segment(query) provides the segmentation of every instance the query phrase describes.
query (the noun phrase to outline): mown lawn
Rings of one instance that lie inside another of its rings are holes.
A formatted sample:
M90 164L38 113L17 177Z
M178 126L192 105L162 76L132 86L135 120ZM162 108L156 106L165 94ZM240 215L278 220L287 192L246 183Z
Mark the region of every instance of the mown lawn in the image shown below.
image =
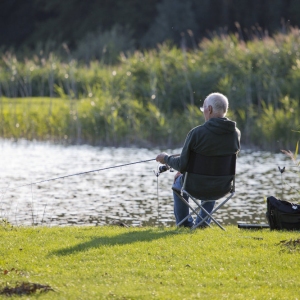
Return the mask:
M51 299L300 299L300 263L299 259L300 249L300 233L272 231L268 229L258 230L247 230L239 229L235 226L228 226L226 233L216 227L191 232L187 229L165 228L128 228L113 226L91 227L13 227L4 223L0 227L0 289L8 291L25 283L19 292L25 291L29 284L40 284L28 298ZM53 290L45 292L47 286ZM9 298L2 294L0 299Z

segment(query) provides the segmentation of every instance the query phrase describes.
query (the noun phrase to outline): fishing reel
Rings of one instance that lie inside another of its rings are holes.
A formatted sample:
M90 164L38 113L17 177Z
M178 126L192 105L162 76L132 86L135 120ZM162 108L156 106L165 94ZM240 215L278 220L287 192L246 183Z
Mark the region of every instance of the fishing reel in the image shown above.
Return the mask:
M156 172L155 170L153 170L154 174L158 177L160 174L169 170L170 172L174 172L173 168L172 168L169 166L165 164L166 165L158 165Z

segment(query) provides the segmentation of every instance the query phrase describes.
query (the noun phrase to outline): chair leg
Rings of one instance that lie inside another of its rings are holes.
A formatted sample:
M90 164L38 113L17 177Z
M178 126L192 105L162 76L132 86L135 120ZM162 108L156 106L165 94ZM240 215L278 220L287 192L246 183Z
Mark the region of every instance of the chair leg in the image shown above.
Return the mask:
M175 190L174 191L179 198L191 209L193 213L195 213L200 219L204 219L200 216L199 212L197 212L197 210L200 211L201 207L201 205L200 207L197 203L195 203L199 206L195 209L184 199L182 195ZM187 219L191 216L192 216L192 213L189 214L182 220L177 224L177 228L178 227ZM210 225L206 223L209 227Z
M193 213L194 213L198 216L199 215L197 211L192 207L191 206L188 201L185 200L182 195L175 190L173 190L180 199L191 209ZM189 214L177 224L177 228L178 227L187 219L193 214L191 213Z
M235 193L233 191L225 200L220 203L217 207L213 209L211 213L208 213L199 202L190 195L189 195L191 199L195 202L198 207L202 207L201 208L206 214L206 215L199 223L192 227L193 230L202 224L209 218L211 218L214 223L219 226L222 230L226 231L224 227L213 217L212 216L214 213L228 201L230 200Z
M235 193L233 192L223 201L216 207L213 209L211 213L208 213L206 209L203 208L202 204L197 201L194 197L188 194L189 198L192 199L197 206L196 210L188 203L178 191L174 190L173 190L180 199L190 208L192 212L198 216L201 220L198 224L194 225L191 229L195 229L204 223L210 227L210 225L205 221L209 218L221 229L225 231L227 231L225 229L212 215L228 201L230 200ZM191 213L188 215L182 220L177 224L178 227L188 218L193 215ZM206 213L206 217L202 218L199 213L201 209L202 210Z
M195 229L201 225L209 218L211 218L211 219L215 224L219 226L219 228L225 231L226 231L224 227L209 213L201 206L201 209L206 213L206 217L202 219L199 223L193 226L192 229Z
M194 229L205 223L208 227L211 227L209 223L206 222L207 219L208 221L208 218L211 218L220 228L224 230L224 228L212 217L212 213L208 213L207 211L202 205L208 201L204 201L204 202L200 204L195 198L190 195L189 194L190 199L192 199L197 206L196 210L198 210L199 212L199 213L196 213L196 214L199 218L201 221L193 226L191 229ZM207 215L203 218L201 215L200 217L200 210L203 210L206 214ZM192 214L191 212L190 216Z

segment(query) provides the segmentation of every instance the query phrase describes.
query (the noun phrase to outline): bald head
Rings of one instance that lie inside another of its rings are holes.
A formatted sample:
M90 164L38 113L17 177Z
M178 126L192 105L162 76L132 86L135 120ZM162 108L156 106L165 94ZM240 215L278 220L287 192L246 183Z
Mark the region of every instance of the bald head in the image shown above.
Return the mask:
M220 93L210 93L212 94L208 95L204 101L204 106L206 107L211 106L212 108L212 116L210 117L225 117L228 109L228 101L227 97Z

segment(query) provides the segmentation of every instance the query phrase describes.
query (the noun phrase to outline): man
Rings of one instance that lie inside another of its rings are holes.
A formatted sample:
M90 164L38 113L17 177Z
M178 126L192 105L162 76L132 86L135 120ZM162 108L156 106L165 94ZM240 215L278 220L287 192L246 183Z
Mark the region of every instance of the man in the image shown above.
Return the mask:
M183 182L183 175L186 170L191 150L205 156L222 156L239 153L240 147L240 131L236 128L236 123L225 117L228 109L228 101L227 97L219 93L211 93L204 101L203 107L200 108L204 115L205 123L194 128L187 135L181 154L177 157L173 157L164 152L159 154L155 160L163 164L166 164L179 172L175 175L173 187L178 190L181 190ZM177 224L189 214L189 207L173 192L174 202L174 213ZM201 185L205 189L213 185L210 178L204 176L199 183L195 179L195 185ZM215 203L214 201L204 203L204 209L211 213ZM193 218L189 218L181 225L185 227L191 227L195 224ZM220 189L228 183L225 182L218 182ZM206 199L214 200L218 198L207 195ZM201 210L200 215L202 218L206 216L205 212ZM205 222L209 225L210 218ZM217 195L219 190L214 189ZM200 221L197 217L196 224ZM188 198L185 194L185 198L188 202ZM194 174L190 174L191 177L194 176ZM220 194L223 192L220 190Z

